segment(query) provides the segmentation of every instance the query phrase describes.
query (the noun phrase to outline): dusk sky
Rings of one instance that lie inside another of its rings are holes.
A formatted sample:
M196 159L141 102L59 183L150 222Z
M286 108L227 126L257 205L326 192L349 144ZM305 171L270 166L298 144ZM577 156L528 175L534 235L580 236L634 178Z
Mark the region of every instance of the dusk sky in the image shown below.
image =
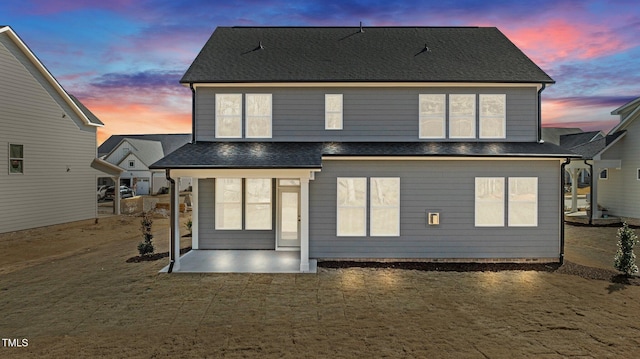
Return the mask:
M361 20L365 26L496 26L557 82L543 92L543 125L563 127L579 127L585 130L610 130L619 120L609 112L640 95L640 6L636 0L581 1L577 0L499 1L475 0L449 1L330 0L314 1L257 0L237 1L200 0L196 1L112 0L3 0L0 6L0 25L10 25L67 91L77 97L106 124L98 132L98 144L112 134L157 133L189 133L191 129L191 92L179 84L179 80L217 26L357 26Z

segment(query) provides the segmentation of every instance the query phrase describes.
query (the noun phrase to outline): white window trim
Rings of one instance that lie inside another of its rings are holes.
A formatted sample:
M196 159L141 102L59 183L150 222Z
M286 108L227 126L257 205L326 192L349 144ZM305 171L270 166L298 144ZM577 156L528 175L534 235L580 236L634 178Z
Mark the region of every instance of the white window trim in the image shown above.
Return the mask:
M336 182L336 237L366 237L367 233L367 193L368 188L367 183L367 177L337 177ZM338 187L340 180L350 180L348 179L359 180L364 180L365 186L365 194L363 199L364 201L363 205L359 206L352 206L342 205L340 202L339 193L339 189ZM361 234L341 234L339 231L341 227L341 219L339 213L340 208L363 208L363 226Z
M214 116L215 128L215 138L242 138L242 119L243 115L242 110L243 110L242 101L242 94L236 93L215 93L215 112ZM238 122L240 127L237 135L223 136L219 135L219 128L220 120L225 117L234 117L237 115L220 115L218 111L219 111L218 105L219 101L218 99L223 96L240 96L240 107L239 111L240 111Z
M325 130L342 130L344 126L344 101L343 94L325 94ZM328 98L332 98L330 97L335 97L340 99L340 112L333 112L328 110ZM339 113L340 117L339 127L331 128L328 127L329 124L327 115L331 113Z
M243 220L243 210L242 206L243 200L243 189L242 178L229 178L230 179L240 179L240 193L241 199L237 202L222 202L218 195L219 181L222 180L229 179L227 178L216 178L215 181L214 197L215 195L214 203L215 215L214 222L214 226L215 230L242 230ZM218 214L219 216L218 204L225 204L228 203L240 203L240 215L241 217L236 226L226 227L218 227Z
M445 139L447 131L446 124L446 113L447 103L446 94L419 94L418 108L419 114L419 139ZM422 112L420 108L423 99L428 96L441 96L443 105L443 113L440 119L442 122L442 132L440 136L423 136L423 120L432 119L437 119L441 116L432 115L428 116L423 116Z
M509 214L508 227L538 227L539 198L538 179L537 177L509 177L508 203L509 210ZM511 199L511 189L512 185L511 181L518 179L528 179L535 180L535 201L533 201L535 210L532 223L516 224L512 223L512 219L510 214L511 208L515 207L519 203L529 203L532 201L515 201Z
M272 94L264 93L246 93L245 96L245 117L246 115L245 122L245 138L272 138L272 130L273 124L272 126L273 115L272 117L273 109L273 105ZM252 96L258 96L256 95L263 96L268 96L269 100L269 112L268 116L264 115L250 115L248 105L249 103L248 98ZM268 117L269 127L269 132L267 136L249 136L250 124L250 119L258 117Z
M244 221L244 229L247 230L265 230L265 231L273 229L273 191L272 180L269 178L246 178L244 181L244 209L243 213ZM269 204L269 224L268 228L257 228L250 225L247 214L247 209L249 205L266 205ZM247 181L254 180L268 180L269 184L269 202L249 202L249 196L247 192L249 187Z
M369 231L371 237L400 237L400 220L401 222L400 213L400 177L370 177L370 184L369 209L370 224ZM388 206L374 205L374 199L373 186L372 184L374 179L392 179L397 180L398 205ZM395 233L391 234L378 234L374 233L373 222L373 210L378 208L395 209L397 210L397 217L398 221L396 225Z
M476 104L477 98L476 94L449 94L449 116L448 133L450 139L472 139L476 138L477 126L476 124L478 119L477 110L477 106ZM452 120L458 117L451 116L453 112L451 108L452 104L451 98L456 96L465 97L473 97L474 101L473 102L473 119L471 122L473 127L470 136L454 136L451 134Z
M640 168L637 168L637 174L636 172L637 178L637 180L640 181Z
M8 166L7 170L9 175L24 175L25 171L25 161L24 144L13 143L9 143L8 146ZM20 172L12 172L11 169L11 162L12 160L21 161L22 163L22 171ZM11 157L11 146L21 146L22 150L22 157Z
M480 107L478 111L478 120L479 130L478 134L479 138L484 139L506 139L506 94L479 94L479 101ZM502 130L503 132L501 136L482 136L483 130L483 119L487 119L498 118L497 116L487 116L483 117L482 112L483 98L486 98L490 96L500 96L504 97L502 113L503 113L502 122Z
M504 221L505 207L505 177L475 177L474 204L474 223L475 227L504 227L505 225ZM502 198L498 200L478 200L478 190L480 181L488 179L493 180L498 180L502 182L502 186L503 190L502 194ZM479 215L480 211L484 208L482 208L484 203L500 203L502 206L502 212L501 221L493 223L478 223Z

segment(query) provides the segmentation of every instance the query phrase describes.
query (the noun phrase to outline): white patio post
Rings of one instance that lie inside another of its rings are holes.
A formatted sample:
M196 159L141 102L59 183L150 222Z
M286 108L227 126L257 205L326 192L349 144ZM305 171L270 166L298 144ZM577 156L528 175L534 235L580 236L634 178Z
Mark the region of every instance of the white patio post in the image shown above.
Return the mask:
M199 231L198 212L198 190L199 178L194 177L192 180L191 205L192 211L191 219L192 221L192 249L199 249L199 242L198 235Z
M175 239L175 246L172 250L174 251L175 255L175 260L173 270L176 271L180 269L180 238L179 213L180 206L179 197L179 178L176 178L175 181L176 182L172 189L176 189L170 192L173 197L175 206L172 206L171 211L173 211L172 219L174 220L171 227L174 231Z
M300 272L309 272L309 178L300 178L301 210L301 224L300 228L301 232L300 240Z
M572 213L577 211L577 194L579 171L581 171L577 168L574 168L570 170L571 184L571 194L572 198L571 205L571 211Z
M595 219L599 218L598 201L598 194L597 196L598 190L597 191L600 175L600 171L603 169L595 166L593 168L593 173L591 173L592 182L592 186L590 190L591 192L591 201L590 205L591 211L591 219Z
M120 211L121 206L119 185L120 181L120 176L116 176L114 179L114 203L113 201L114 207L114 214L116 215L120 215L121 213L121 209Z

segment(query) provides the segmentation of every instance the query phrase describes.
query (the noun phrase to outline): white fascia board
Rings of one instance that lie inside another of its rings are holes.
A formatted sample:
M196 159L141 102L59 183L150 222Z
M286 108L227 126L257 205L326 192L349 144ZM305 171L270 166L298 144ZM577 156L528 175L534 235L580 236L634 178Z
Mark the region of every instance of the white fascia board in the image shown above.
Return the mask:
M617 108L611 112L611 115L618 115L625 109L631 106L637 105L640 104L640 97L637 98Z
M6 32L8 35L32 63L42 74L54 88L61 97L67 103L86 125L96 127L103 127L104 125L91 122L86 114L79 108L60 84L44 65L14 31L8 26L0 29L0 33Z
M209 88L290 88L294 87L305 88L328 87L343 88L358 88L362 87L375 88L389 88L393 87L414 88L456 87L480 87L484 88L489 87L495 88L500 87L519 87L521 88L532 87L538 90L543 86L539 83L479 83L449 82L266 82L264 83L193 83L193 87L197 89L198 87ZM183 83L182 86L189 87L190 83Z
M542 160L557 161L563 162L566 158L564 157L544 157L540 155L542 157L532 157L528 156L494 157L487 157L461 156L457 157L437 156L323 156L322 161L538 161Z
M313 179L313 172L318 172L322 169L213 169L170 169L170 176L173 178L183 177L202 178L304 178Z
M627 116L623 119L621 119L621 122L609 131L609 134L612 134L625 128L633 121L639 117L640 113L640 104L638 107Z

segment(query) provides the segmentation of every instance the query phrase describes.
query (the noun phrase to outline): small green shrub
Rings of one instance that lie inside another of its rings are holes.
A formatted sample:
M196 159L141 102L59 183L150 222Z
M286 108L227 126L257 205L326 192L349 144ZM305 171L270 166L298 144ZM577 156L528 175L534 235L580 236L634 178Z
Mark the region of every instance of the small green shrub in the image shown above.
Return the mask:
M141 256L150 255L154 253L154 247L152 243L153 236L151 233L153 221L152 215L152 211L148 211L143 213L141 224L141 229L143 236L143 241L138 244L138 251Z
M189 234L192 234L192 228L193 222L192 224L192 219L190 218L186 223L185 225L187 229L189 232Z
M617 244L618 248L614 258L614 268L629 276L639 271L635 261L636 256L632 250L637 242L637 237L633 230L629 228L626 221L621 228L617 231L618 242Z

